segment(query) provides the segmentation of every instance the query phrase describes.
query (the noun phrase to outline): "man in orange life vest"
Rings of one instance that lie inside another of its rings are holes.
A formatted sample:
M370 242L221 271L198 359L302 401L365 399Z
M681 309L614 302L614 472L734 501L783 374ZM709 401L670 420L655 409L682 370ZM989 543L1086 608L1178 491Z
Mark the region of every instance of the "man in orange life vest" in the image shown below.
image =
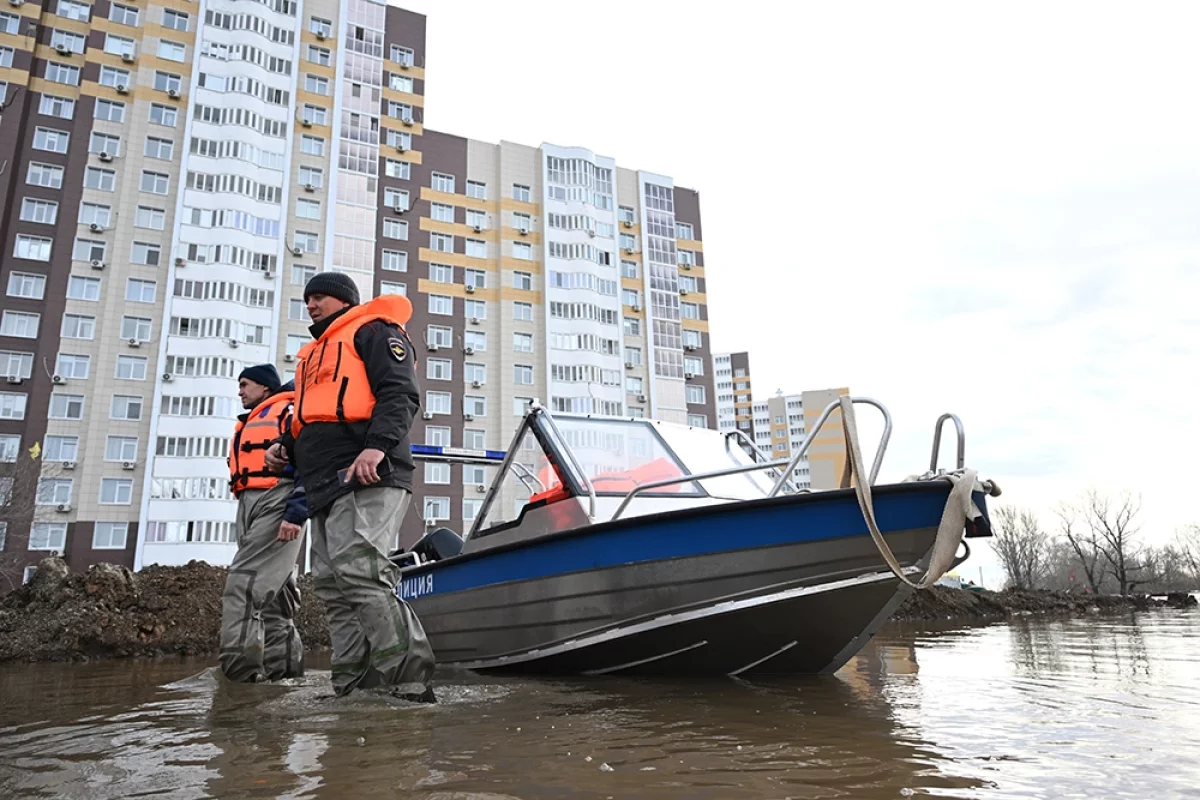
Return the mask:
M290 424L293 399L292 383L282 386L274 365L263 364L245 368L238 378L239 396L247 413L240 416L232 438L229 459L231 489L238 500L236 529L238 547L224 587L219 659L223 673L232 681L253 682L303 676L303 645L293 622L301 598L293 574L301 547L300 530L307 516L304 487L290 469L281 476L266 468L265 453Z
M411 316L412 307L406 297L386 294L360 306L357 287L348 275L332 272L315 275L306 285L304 294L314 339L297 353L296 406L291 428L267 454L268 466L278 469L292 463L304 478L310 515L316 591L326 605L333 648L331 668L334 693L342 697L357 688L385 688L400 698L434 703L431 681L436 661L416 614L394 594L400 570L387 558L410 501L414 463L408 434L420 404L413 349L403 326Z

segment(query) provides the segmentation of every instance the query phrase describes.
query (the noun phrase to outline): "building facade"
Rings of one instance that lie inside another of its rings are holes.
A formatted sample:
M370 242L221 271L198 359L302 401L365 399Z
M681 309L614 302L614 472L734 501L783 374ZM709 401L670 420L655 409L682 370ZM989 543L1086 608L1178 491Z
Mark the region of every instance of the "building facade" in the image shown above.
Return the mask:
M227 563L235 548L225 457L237 412L236 375L248 364L274 362L290 378L296 353L309 337L302 287L316 271L338 270L354 277L364 298L400 292L414 300L409 333L417 347L424 404L413 442L504 450L529 399L537 398L557 411L644 416L716 428L718 414L709 337L699 196L663 175L630 169L584 148L479 142L425 128L425 17L371 0L162 0L128 3L24 0L0 12L0 283L5 293L0 331L0 571L19 571L48 551L61 552L76 569L101 560L127 564ZM412 541L428 520L458 528L471 523L490 477L484 467L427 463L418 467L414 505L401 539Z

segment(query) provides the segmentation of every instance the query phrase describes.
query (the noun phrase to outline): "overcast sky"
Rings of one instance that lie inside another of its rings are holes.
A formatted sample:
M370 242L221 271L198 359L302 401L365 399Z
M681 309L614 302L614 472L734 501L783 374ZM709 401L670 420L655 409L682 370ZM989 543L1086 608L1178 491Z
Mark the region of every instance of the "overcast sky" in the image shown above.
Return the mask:
M842 385L887 403L897 426L884 477L900 477L926 467L933 421L944 409L957 412L966 424L968 463L1002 483L1006 500L1042 511L1090 486L1141 491L1148 534L1164 542L1178 524L1200 520L1188 500L1198 443L1197 357L1200 353L1200 117L1193 87L1200 68L1197 4L738 3L652 2L469 2L410 0L398 4L428 16L427 121L432 128L483 140L585 146L625 167L661 172L700 192L714 347L750 351L756 395Z

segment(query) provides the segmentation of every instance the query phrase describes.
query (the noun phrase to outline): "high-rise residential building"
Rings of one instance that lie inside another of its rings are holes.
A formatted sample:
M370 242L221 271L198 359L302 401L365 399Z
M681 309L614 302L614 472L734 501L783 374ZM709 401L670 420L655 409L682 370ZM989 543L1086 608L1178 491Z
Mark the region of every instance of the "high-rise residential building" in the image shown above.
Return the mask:
M408 331L416 346L424 401L412 441L472 449L504 449L530 397L560 411L638 415L715 428L718 414L710 352L699 197L667 176L631 169L583 148L486 143L425 129L425 17L369 0L208 0L163 0L162 4L24 0L0 12L0 283L4 291L0 337L0 569L18 570L54 549L79 569L91 563L227 563L235 548L225 457L237 412L236 375L248 364L274 362L290 378L297 350L309 337L302 287L319 270L339 270L354 277L364 297L403 292L415 305ZM490 478L487 467L429 462L418 467L413 508L401 539L415 540L427 519L456 528L471 524Z
M755 400L752 405L752 428L754 441L759 450L775 459L790 458L801 446L807 434L827 406L849 391L845 388L806 391L786 396L781 390L765 400ZM800 462L794 474L797 487L818 490L840 487L846 458L844 436L840 411L834 410Z
M753 438L752 398L752 387L749 363L749 355L746 351L734 353L714 353L713 358L713 367L717 398L716 411L717 427L724 431L739 429L747 436Z

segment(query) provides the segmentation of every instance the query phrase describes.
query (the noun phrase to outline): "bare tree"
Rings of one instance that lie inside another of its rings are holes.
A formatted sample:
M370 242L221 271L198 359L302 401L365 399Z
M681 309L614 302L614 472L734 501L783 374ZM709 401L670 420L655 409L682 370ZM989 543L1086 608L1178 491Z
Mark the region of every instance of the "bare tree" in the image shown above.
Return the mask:
M1103 576L1103 570L1100 561L1100 548L1091 527L1079 523L1077 509L1066 503L1059 505L1055 512L1059 522L1059 531L1074 553L1084 573L1091 593L1098 594Z
M1200 586L1200 525L1192 524L1176 530L1174 546L1180 554L1181 568L1191 580L1193 586Z
M1138 540L1140 529L1137 519L1141 508L1140 498L1125 492L1115 499L1096 490L1091 490L1086 493L1083 504L1084 521L1098 549L1103 562L1105 571L1115 579L1120 594L1124 595L1130 593L1136 584L1152 580L1145 558L1145 552Z
M1033 589L1040 585L1048 568L1051 540L1047 532L1042 529L1037 518L1032 511L1011 506L1000 506L996 511L991 543L1008 577L1010 586L1019 589Z

